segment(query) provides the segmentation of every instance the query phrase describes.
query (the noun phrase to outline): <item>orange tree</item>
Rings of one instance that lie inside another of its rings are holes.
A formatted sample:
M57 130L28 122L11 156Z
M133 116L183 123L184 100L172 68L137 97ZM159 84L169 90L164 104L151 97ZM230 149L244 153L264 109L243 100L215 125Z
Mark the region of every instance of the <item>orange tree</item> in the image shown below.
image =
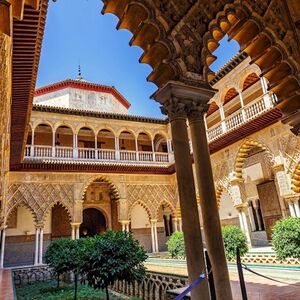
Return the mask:
M139 245L138 241L133 238L132 234L125 232L108 231L93 238L86 239L84 250L81 257L81 273L88 283L88 285L96 289L101 289L106 291L107 300L109 299L108 287L113 284L117 280L124 280L127 282L134 282L135 280L140 282L144 279L145 273L144 261L146 260L147 256L143 247Z

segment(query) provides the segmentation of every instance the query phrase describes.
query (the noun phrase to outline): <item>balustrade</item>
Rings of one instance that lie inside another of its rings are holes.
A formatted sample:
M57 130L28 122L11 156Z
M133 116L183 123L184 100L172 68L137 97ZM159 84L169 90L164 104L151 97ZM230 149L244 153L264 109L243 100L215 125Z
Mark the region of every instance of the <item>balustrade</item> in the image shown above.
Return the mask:
M225 128L222 128L222 124L217 124L207 130L208 141L210 142L218 138L229 131L233 130L247 122L254 119L260 115L264 113L270 108L274 106L274 95L265 95L265 96L254 101L230 115L225 118ZM266 106L266 100L270 103ZM265 99L264 97L271 97Z
M120 160L127 161L136 161L137 159L136 151L120 150Z
M55 149L55 157L60 158L73 158L73 148L71 147L66 147L56 146Z
M153 153L151 152L140 152L138 153L139 161L153 161Z
M98 148L97 153L98 157L96 157L100 160L107 160L109 161L116 160L116 155L115 150L99 149Z
M50 146L45 146L35 145L34 148L33 156L35 157L42 158L48 158L52 157L52 147Z
M155 153L155 161L158 162L169 162L169 154L167 153Z
M95 149L91 148L78 148L78 157L79 159L90 160L92 159L93 161L95 158Z

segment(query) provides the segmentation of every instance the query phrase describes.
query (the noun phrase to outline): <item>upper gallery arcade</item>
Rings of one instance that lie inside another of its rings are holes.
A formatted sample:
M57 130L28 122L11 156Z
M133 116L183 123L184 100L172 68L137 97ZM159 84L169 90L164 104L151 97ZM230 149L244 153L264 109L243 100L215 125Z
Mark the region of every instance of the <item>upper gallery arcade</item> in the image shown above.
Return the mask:
M140 46L143 51L140 61L153 67L147 79L157 84L158 90L152 97L161 104L167 121L126 115L126 108L113 88L108 93L112 95L110 103L118 113L83 110L79 107L56 107L33 103L34 91L48 4L48 0L2 0L0 4L1 79L1 137L1 246L0 267L27 242L28 256L36 264L42 263L46 242L60 235L68 235L75 238L93 231L87 220L102 214L96 232L106 228L131 230L148 249L156 252L173 229L184 231L189 279L193 282L199 275L199 269L204 268L203 241L199 218L199 211L213 270L217 299L231 300L232 296L220 229L220 214L229 222L240 224L250 240L268 240L271 226L279 218L299 215L299 117L300 55L299 2L295 0L242 1L234 0L203 1L167 0L104 0L103 13L113 13L119 18L118 29L128 29L133 35L129 44ZM222 85L243 59L238 58L216 75L208 68L215 59L213 52L218 46L218 41L226 34L240 44L241 56L246 55L249 68L256 66L240 83L235 79L227 85ZM192 299L208 294L207 284L202 284L192 291ZM31 220L31 228L25 228L24 215ZM61 230L66 224L70 224L68 232ZM77 90L69 85L67 94ZM45 103L56 105L54 98Z

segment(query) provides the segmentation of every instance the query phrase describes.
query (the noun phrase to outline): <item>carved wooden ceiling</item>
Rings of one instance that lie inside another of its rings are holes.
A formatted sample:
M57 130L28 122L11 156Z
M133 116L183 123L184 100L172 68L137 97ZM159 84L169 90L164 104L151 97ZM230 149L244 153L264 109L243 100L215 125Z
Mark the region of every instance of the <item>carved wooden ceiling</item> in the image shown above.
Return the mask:
M219 46L218 41L226 34L240 44L241 50L247 53L251 58L251 63L257 64L261 69L263 74L269 81L269 89L276 93L278 100L278 106L287 116L300 109L300 15L300 2L295 0L191 0L102 0L104 4L103 13L114 13L119 19L117 29L127 29L134 34L129 44L140 46L144 51L140 59L141 63L149 64L153 69L147 79L160 87L170 80L178 80L192 85L207 86L207 82L213 78L214 74L209 68L210 64L217 58L211 53Z

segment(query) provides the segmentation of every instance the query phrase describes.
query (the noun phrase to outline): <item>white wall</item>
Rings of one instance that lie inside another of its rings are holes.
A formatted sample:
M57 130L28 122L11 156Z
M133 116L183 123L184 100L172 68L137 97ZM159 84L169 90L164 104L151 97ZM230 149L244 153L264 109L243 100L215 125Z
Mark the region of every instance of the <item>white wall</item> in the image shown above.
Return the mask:
M6 231L7 236L27 235L31 235L35 234L35 228L33 218L31 213L27 208L20 206L17 209L17 227L15 228L8 228ZM49 213L46 218L44 226L44 233L51 233L51 213Z
M134 206L131 213L131 227L132 229L145 228L150 228L150 224L147 212L146 211L141 205L138 204Z
M226 191L224 191L221 196L220 203L219 213L220 217L221 220L238 217L238 213L236 209L234 208L232 200L228 192Z
M105 112L111 112L115 113L128 114L127 108L122 105L112 94L92 91L85 90L73 88L66 88L61 90L45 94L34 98L34 103L37 104L68 108L81 109L90 111Z

